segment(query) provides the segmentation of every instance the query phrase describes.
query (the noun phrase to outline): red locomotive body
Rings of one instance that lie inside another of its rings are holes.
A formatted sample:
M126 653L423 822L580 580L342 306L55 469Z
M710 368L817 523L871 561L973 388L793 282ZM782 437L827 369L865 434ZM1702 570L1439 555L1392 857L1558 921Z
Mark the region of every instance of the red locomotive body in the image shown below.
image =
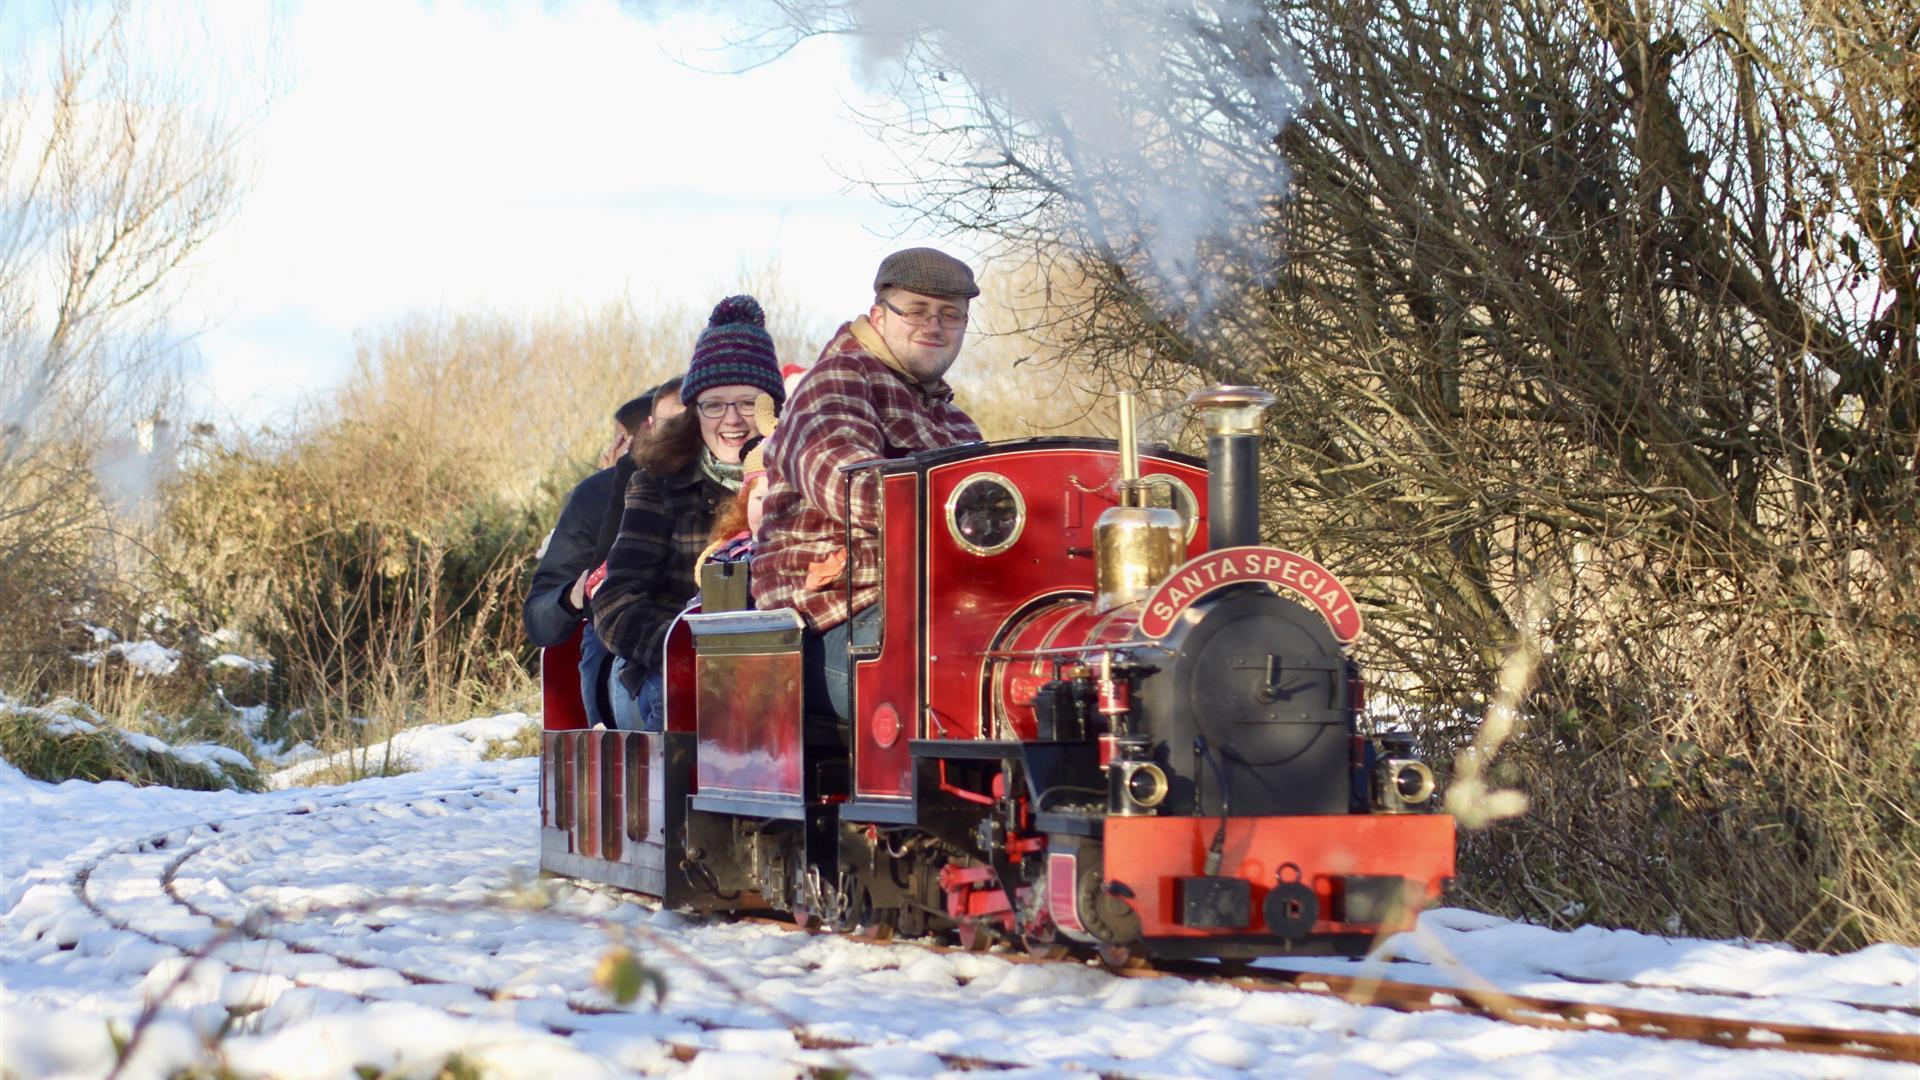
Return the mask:
M775 909L842 927L886 927L908 935L953 929L967 941L1071 942L1124 954L1243 957L1285 952L1356 952L1436 896L1453 869L1453 820L1431 811L1432 775L1397 742L1359 736L1360 675L1346 653L1360 619L1339 580L1304 557L1255 545L1245 431L1215 437L1213 465L1098 440L1044 439L966 446L854 467L878 472L883 494L880 612L854 636L851 722L809 715L801 694L802 623L794 612L746 610L743 567L714 567L666 643L667 731L657 734L585 730L570 655L548 650L542 800L542 870L636 889L674 905L716 910Z

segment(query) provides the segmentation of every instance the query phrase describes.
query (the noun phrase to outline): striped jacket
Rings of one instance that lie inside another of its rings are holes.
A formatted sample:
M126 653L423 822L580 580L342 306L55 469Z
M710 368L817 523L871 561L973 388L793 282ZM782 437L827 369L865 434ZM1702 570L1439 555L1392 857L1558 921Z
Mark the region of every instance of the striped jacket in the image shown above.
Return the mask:
M608 554L606 579L593 594L591 605L595 630L610 651L630 661L629 674L638 674L630 690L638 690L637 678L661 667L664 636L671 623L698 591L696 561L706 547L718 505L735 494L705 475L697 459L675 475L658 479L643 469L634 471L627 488L617 536Z
M860 343L850 322L841 327L796 390L766 448L769 483L750 576L756 609L798 609L815 631L828 630L876 602L879 578L877 531L880 517L878 478L862 472L850 487L838 468L846 464L879 458L893 458L981 439L979 428L953 401L953 390L942 380L929 388L897 371ZM849 578L840 567L851 521L854 541Z

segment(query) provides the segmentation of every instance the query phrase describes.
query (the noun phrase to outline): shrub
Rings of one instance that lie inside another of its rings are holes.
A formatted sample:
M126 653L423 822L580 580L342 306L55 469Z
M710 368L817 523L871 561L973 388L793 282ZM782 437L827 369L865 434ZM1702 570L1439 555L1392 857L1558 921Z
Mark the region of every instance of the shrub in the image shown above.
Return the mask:
M176 748L153 737L112 726L98 713L70 699L61 699L43 707L25 706L0 698L0 757L31 777L53 783L74 779L92 781L119 780L142 786L157 785L196 790L264 790L264 780L244 755L223 746L205 744Z

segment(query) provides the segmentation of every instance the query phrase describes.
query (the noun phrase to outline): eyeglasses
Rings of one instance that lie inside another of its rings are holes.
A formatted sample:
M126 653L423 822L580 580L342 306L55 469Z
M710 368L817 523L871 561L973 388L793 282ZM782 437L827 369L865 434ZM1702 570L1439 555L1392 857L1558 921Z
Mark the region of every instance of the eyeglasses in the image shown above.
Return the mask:
M708 419L720 419L730 410L734 411L744 419L753 417L756 398L742 401L701 400L694 404L700 415Z
M965 327L969 321L968 313L947 309L937 312L919 309L912 311L906 311L883 299L878 303L898 316L911 327L924 327L936 320L942 328L951 330Z

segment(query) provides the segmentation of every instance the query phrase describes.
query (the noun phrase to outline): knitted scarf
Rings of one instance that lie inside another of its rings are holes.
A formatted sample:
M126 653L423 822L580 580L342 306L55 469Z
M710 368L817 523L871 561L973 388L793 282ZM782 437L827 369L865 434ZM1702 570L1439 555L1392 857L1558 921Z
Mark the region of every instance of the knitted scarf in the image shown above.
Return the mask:
M743 475L743 464L720 462L713 454L710 448L703 446L701 450L700 462L703 473L717 483L734 492L738 492L742 485Z

